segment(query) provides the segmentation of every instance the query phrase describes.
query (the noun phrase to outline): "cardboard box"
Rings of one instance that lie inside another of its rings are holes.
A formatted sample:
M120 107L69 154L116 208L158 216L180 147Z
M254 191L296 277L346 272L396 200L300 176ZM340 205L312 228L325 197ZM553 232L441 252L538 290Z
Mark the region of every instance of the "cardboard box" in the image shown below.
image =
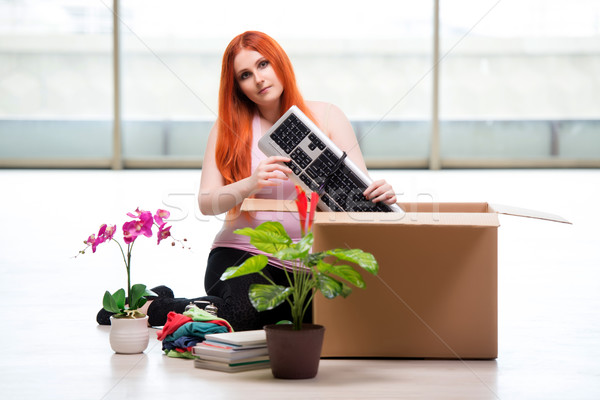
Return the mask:
M416 204L400 204L407 214L385 213L317 213L313 229L315 240L312 250L317 251L341 247L361 249L374 254L380 266L378 277L361 271L367 285L365 289L354 289L350 297L328 300L318 293L313 304L313 321L326 327L325 339L322 352L322 357L372 357L494 359L498 356L497 295L497 232L499 225L498 213L563 222L569 222L557 216L505 206L491 206L486 203L420 203ZM245 203L243 209L292 211L296 208L292 203L252 200Z

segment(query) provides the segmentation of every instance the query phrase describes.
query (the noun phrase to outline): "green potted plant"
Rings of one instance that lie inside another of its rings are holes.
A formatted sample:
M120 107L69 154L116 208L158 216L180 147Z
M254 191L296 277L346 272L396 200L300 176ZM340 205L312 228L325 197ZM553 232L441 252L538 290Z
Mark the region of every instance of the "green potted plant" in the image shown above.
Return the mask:
M158 228L156 235L158 245L162 240L172 237L170 232L171 226L167 226L166 220L170 215L169 211L158 209L155 214L137 208L134 213L127 213L133 220L124 223L122 227L124 246L114 236L116 232L116 225L102 224L97 234L92 234L83 242L87 246L78 253L83 254L91 247L94 254L100 244L112 241L116 243L120 250L126 271L127 281L126 289L121 288L112 293L106 291L103 297L103 309L112 314L111 318L110 344L115 352L127 354L141 353L146 349L149 339L147 324L148 317L139 310L147 301L147 296L158 296L143 284L131 284L131 269L132 251L137 238L141 236L152 237L154 227Z
M294 243L280 222L264 222L255 228L245 228L234 231L237 234L249 236L251 244L257 249L281 260L293 262L291 271L284 269L289 283L288 287L275 284L261 271L268 263L268 257L261 254L250 257L241 265L228 268L221 276L221 281L249 274L257 273L267 280L269 284L254 284L250 286L249 297L252 304L259 311L270 310L285 302L291 306L292 324L266 325L268 347L274 376L282 378L312 378L317 374L324 331L324 327L310 324L303 324L304 317L316 293L321 292L326 298L331 299L338 296L347 297L352 291L350 284L362 289L366 285L359 272L348 263L354 264L375 275L378 273L379 266L374 256L359 249L334 249L315 253L311 252L314 239L311 229L319 196L316 192L311 192L310 209L306 195L298 185L296 189L298 195L296 201L301 227L302 239ZM301 331L311 343L312 350L301 349ZM276 338L283 335L283 343L274 345ZM310 355L313 359L304 361L304 357Z

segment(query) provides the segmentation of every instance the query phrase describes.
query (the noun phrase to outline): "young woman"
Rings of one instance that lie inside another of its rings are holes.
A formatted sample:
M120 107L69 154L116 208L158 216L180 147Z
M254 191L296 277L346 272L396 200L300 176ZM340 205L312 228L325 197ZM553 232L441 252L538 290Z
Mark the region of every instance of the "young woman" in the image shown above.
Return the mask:
M201 212L206 215L227 214L223 227L214 240L206 268L205 283L206 296L195 299L174 299L169 288L161 288L159 297L149 302L147 309L151 325L163 325L169 311L182 312L190 300L209 300L219 308L218 315L228 320L235 330L260 329L263 325L283 319L290 319L288 306L283 305L274 310L258 313L249 302L248 289L251 283L267 283L259 276L246 276L222 282L219 278L228 267L238 265L258 251L249 244L249 237L233 234L234 229L258 226L261 222L279 220L293 239L300 239L300 226L294 213L273 213L269 212L241 213L238 208L247 197L283 199L295 199L294 185L287 177L293 172L282 163L290 160L284 157L267 157L257 147L258 140L292 105L296 105L323 130L350 159L367 174L366 166L351 124L338 107L322 102L305 101L298 90L292 65L287 55L277 42L263 32L249 31L236 36L226 48L223 58L219 94L219 116L210 133L203 163L198 201ZM396 203L396 197L392 187L382 179L370 185L364 192L366 198L375 202ZM279 284L288 285L283 269L287 266L272 258L270 263L263 271Z

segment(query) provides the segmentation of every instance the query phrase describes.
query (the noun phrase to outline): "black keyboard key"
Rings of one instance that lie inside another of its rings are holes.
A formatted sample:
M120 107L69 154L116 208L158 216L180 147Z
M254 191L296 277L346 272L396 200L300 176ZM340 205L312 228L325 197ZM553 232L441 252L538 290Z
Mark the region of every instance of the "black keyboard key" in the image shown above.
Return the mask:
M305 137L310 134L310 130L294 116L293 120L287 120L273 132L270 136L273 140L276 143L287 153L289 153L300 144Z
M318 185L307 175L303 173L300 175L299 176L300 180L312 191L317 191L318 187Z
M301 138L304 138L311 133L310 129L300 121L298 119L297 127L299 135L303 137Z
M291 153L290 158L293 160L303 169L304 169L311 163L312 159L306 152L300 148L297 148Z
M314 133L311 133L308 137L311 142L312 143L308 146L314 146L313 149L317 147L320 149L318 150L323 150L327 147L326 146Z
M314 180L318 180L319 179L319 175L317 171L313 168L309 168L307 169L306 170L307 174Z
M300 180L308 186L310 187L311 181L311 179L305 174L301 174L300 176Z
M333 203L332 199L326 194L323 194L320 198L327 206L331 208L331 207Z
M292 170L294 174L298 175L302 172L301 170L296 163L293 162L295 161L289 161L291 162L286 162L285 165L286 165Z
M316 158L307 170L310 171L311 176L324 178L331 173L339 158L332 153L328 148Z

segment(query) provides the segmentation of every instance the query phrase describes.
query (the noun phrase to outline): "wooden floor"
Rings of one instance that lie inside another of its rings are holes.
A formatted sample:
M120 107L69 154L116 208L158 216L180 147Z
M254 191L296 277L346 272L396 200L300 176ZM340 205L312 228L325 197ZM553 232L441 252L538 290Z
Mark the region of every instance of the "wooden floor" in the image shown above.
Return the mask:
M150 346L143 355L126 356L114 354L108 345L108 328L96 326L95 319L104 290L114 290L125 285L125 273L117 247L112 244L75 258L83 240L103 223L123 224L126 213L138 207L154 210L159 207L172 211L173 233L191 243L191 251L165 245L157 249L154 239L137 243L133 260L133 281L152 285L168 284L178 296L199 296L203 293L203 268L212 238L220 226L220 218L205 218L196 211L195 198L201 171L155 170L114 172L104 171L0 170L0 318L6 323L0 334L5 348L0 357L0 399L163 399L167 398L220 399L600 399L600 391L600 170L372 171L372 177L384 177L394 184L402 201L485 201L536 209L559 214L573 222L567 225L501 215L499 233L499 358L493 361L435 360L322 360L318 376L313 380L295 381L274 380L268 369L232 374L195 369L190 361L164 357L152 331Z

